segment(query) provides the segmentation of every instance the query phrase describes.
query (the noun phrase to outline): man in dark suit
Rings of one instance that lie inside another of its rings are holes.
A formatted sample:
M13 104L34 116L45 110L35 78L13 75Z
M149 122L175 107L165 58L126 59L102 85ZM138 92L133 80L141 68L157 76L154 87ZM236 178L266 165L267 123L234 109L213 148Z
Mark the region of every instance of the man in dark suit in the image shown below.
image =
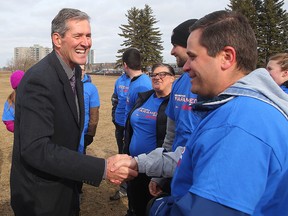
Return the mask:
M92 44L89 17L86 13L75 9L62 9L52 21L51 35L53 44L53 52L27 71L17 90L15 129L11 174L11 205L15 215L38 215L69 216L78 214L79 204L78 194L76 185L78 181L98 186L103 178L119 185L125 177L138 175L135 171L125 168L118 172L111 172L110 168L115 161L122 157L130 157L126 155L118 155L105 159L84 155L77 152L84 121L83 89L81 79L81 70L79 65L85 64L88 52Z

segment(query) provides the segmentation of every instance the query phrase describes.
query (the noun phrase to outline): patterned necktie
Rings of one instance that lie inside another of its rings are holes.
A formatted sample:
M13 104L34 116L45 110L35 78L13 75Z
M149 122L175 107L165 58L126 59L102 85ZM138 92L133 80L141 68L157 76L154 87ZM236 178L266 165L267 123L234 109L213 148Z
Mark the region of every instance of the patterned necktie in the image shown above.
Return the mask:
M75 84L76 84L75 74L74 73L70 79L70 84L72 88L72 90L75 96L76 92L76 88Z

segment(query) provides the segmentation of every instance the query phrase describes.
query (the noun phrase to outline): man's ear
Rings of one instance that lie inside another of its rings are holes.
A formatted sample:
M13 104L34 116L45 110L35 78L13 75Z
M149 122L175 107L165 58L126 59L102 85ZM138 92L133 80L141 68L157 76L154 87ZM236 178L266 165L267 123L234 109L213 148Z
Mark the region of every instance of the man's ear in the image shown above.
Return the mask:
M55 46L59 48L61 45L62 40L61 39L61 35L60 37L59 33L53 33L52 35L52 39L54 46Z
M127 66L126 62L123 62L123 66L126 70Z
M221 65L222 69L226 70L227 69L234 65L236 61L236 52L234 48L230 46L226 46L226 48L225 46L221 52L221 57L222 55L221 61Z
M288 70L285 70L280 73L282 73L282 77L284 77L288 79Z

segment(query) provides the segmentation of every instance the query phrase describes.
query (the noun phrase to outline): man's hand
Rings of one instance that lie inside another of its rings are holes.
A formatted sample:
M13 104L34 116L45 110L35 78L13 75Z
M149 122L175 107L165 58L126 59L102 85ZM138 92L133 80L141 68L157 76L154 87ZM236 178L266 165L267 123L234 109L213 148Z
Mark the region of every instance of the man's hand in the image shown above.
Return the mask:
M130 180L137 176L138 174L137 170L130 167L129 168L129 163L126 161L131 161L132 159L132 157L124 154L119 154L112 156L107 159L107 163L106 178L107 179L111 182L115 184L120 184L125 180Z
M122 158L124 159L120 160L113 164L112 169L112 171L116 171L118 169L122 167L127 167L133 170L138 171L138 166L137 161L133 158L131 157L127 159Z
M154 197L159 195L163 192L161 188L157 183L157 182L151 180L149 184L149 191L152 196L154 196Z

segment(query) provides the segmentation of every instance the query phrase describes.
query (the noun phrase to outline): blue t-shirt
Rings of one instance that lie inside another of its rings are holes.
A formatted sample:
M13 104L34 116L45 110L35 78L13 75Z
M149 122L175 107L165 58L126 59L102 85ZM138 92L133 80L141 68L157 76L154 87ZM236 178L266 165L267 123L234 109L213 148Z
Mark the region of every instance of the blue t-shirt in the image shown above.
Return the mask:
M7 100L4 105L4 108L2 116L2 121L14 121L15 119L15 112L13 104L11 107L8 102Z
M84 102L84 111L85 109L84 118L84 126L81 137L80 144L78 150L78 152L84 153L84 135L87 133L89 124L90 112L90 108L100 107L100 101L97 87L91 82L91 77L86 74L84 74L84 76L82 80L83 84Z
M125 122L125 114L126 100L129 88L130 80L130 78L125 74L123 74L116 80L114 88L114 94L117 95L118 101L118 103L115 110L115 121L118 125L123 126L124 126Z
M191 79L186 71L174 82L170 96L170 99L166 109L166 115L175 122L175 136L172 148L173 152L178 146L185 146L193 131L195 127L197 120L195 116L191 113L191 109L192 109L191 105L197 102L197 95L192 93L191 91L192 83L191 85Z
M129 149L131 156L136 156L143 153L148 153L156 148L157 144L156 131L156 122L159 108L164 99L165 98L157 98L154 92L142 106L134 110L130 118L132 129L133 127L133 133L130 144Z
M126 120L130 111L131 111L135 104L138 97L138 93L147 91L152 89L152 83L150 78L145 74L141 74L141 75L132 79L129 86L129 89L126 101L125 114L125 123L126 121Z
M84 124L84 134L86 134L88 129L90 114L90 108L100 107L100 102L98 90L96 86L92 83L90 77L86 74L85 74L83 79L82 80L83 84L84 100L85 117Z
M288 211L287 202L288 204L288 176L287 172L288 162L288 126L287 119L277 110L272 106L259 100L253 98L240 96L209 113L200 123L194 131L191 138L188 143L175 171L172 183L172 194L175 199L179 199L189 192L204 198L252 215L263 216L287 215Z

